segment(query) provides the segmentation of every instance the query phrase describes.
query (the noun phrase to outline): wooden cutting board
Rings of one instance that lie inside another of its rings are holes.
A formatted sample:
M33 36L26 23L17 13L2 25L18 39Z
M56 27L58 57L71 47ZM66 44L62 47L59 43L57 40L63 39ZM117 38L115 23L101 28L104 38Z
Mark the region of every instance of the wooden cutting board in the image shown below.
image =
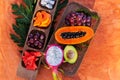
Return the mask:
M120 0L97 0L94 2L94 0L90 0L88 3L88 0L75 0L74 1L78 1L76 2L81 3L91 8L99 13L101 17L101 22L93 39L86 54L78 71L73 77L69 77L61 75L61 78L64 80L119 80L120 78L120 35L120 15L119 17L120 11ZM12 29L12 23L15 23L15 19L14 21L15 16L11 13L11 3L21 3L21 0L0 0L0 80L26 80L16 76L16 72L18 65L20 61L20 56L18 50L19 49L13 41L11 40L9 35L12 31L13 34L14 32ZM48 70L42 67L41 68L39 71L37 78L37 80L52 80L51 70ZM91 6L92 3L92 5L94 4L94 6ZM69 1L73 1L74 0L71 0Z

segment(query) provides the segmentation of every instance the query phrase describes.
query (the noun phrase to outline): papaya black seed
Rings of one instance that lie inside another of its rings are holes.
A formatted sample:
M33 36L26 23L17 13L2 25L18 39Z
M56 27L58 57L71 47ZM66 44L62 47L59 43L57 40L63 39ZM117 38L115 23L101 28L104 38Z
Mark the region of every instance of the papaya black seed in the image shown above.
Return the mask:
M64 40L65 39L78 38L85 36L86 32L80 31L76 32L65 32L61 33L60 37L61 36Z

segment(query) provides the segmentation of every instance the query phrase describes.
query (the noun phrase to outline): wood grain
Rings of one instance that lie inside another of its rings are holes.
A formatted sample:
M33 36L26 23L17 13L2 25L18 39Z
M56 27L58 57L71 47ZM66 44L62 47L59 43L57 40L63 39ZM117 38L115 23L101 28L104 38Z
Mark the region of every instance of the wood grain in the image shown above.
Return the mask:
M81 65L76 75L72 77L68 77L66 76L60 75L63 80L119 80L120 78L120 35L120 11L120 0L95 0L95 2L91 0L89 1L90 5L89 3L88 5L88 0L69 0L72 1L76 1L80 3L82 3L87 6L93 5L93 4L95 5L90 7L92 8L100 14L101 18L101 22L93 39L90 45L86 55L83 60ZM17 68L20 61L20 56L18 50L19 49L13 41L11 40L9 35L11 32L14 33L12 29L12 23L15 23L15 19L14 21L15 16L11 13L11 3L16 3L20 4L21 2L21 0L0 0L0 80L26 80L17 76L16 73ZM38 75L37 76L37 80L52 80L51 70L48 70L42 67L39 71Z

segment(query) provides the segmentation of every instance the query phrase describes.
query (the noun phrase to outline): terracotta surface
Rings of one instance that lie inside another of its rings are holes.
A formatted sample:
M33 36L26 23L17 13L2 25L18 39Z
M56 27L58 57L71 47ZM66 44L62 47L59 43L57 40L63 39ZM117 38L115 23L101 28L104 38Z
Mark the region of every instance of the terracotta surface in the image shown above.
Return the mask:
M91 7L100 14L101 18L101 22L93 39L90 45L86 55L84 58L82 63L78 71L75 76L71 77L63 76L61 74L61 78L64 80L119 80L120 78L120 15L120 0L95 0L95 3L91 1L93 1L94 0L89 0L89 4L94 3L94 6ZM11 12L11 3L15 3L15 2L19 4L22 1L18 0L0 0L0 80L26 80L16 76L16 72L18 65L20 61L20 56L18 51L18 47L16 45L10 38L9 34L12 32L13 32L12 27L12 23L14 23L15 22L14 17L15 17ZM46 70L46 69L42 67L39 71L37 78L37 80L52 80L51 70ZM88 0L75 0L75 1L84 3L86 5L90 5L88 4L87 4Z

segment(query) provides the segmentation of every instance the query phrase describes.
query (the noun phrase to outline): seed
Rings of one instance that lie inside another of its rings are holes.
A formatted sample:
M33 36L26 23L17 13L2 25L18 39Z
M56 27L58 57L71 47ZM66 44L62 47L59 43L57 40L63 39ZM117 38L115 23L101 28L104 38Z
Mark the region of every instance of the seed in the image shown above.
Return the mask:
M70 49L67 53L67 57L70 59L72 59L75 55L75 53L71 50Z
M86 32L80 31L76 32L67 32L61 33L60 37L61 36L64 40L65 39L78 38L85 36Z

